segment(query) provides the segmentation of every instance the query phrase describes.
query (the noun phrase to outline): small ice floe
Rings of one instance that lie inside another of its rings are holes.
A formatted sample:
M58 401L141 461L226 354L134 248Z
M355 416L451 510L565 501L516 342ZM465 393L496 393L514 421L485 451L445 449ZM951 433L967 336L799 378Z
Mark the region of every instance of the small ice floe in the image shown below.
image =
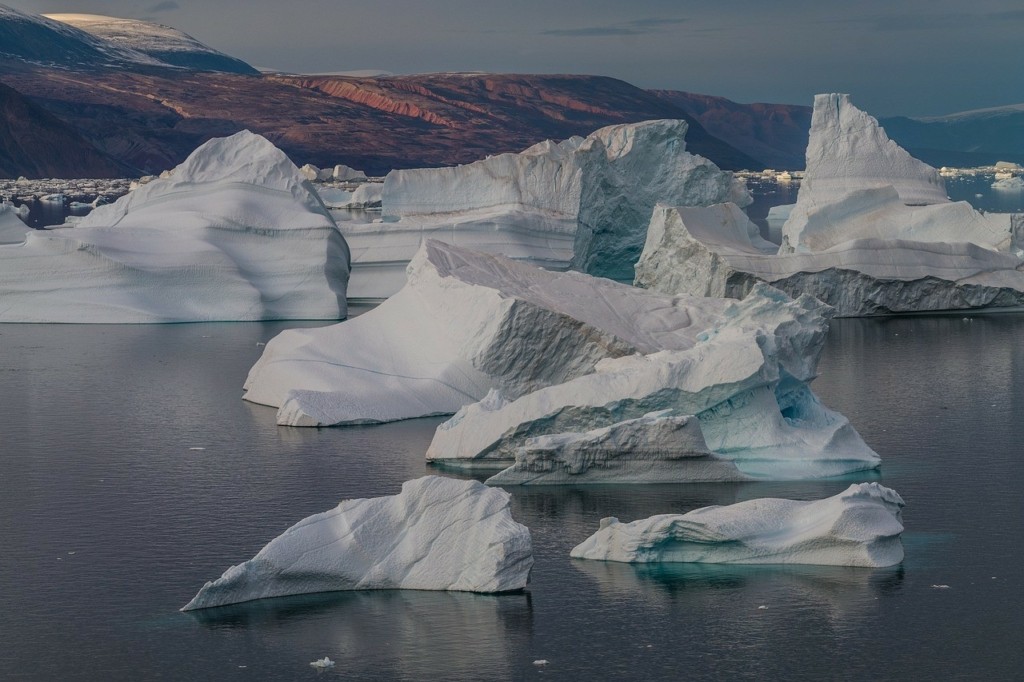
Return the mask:
M950 589L950 586L945 584L933 584L930 588L937 589Z
M548 660L544 659L540 659L533 661L533 665L538 666L544 666L548 664Z
M266 343L264 342L256 342L256 346L259 347L266 346Z
M324 658L311 662L310 665L311 666L318 669L325 669L330 668L335 666L335 662L328 657L325 656Z
M765 605L760 605L759 607L758 605L758 610L767 610L769 606Z
M203 447L196 446L187 448L191 451L203 451L207 448Z

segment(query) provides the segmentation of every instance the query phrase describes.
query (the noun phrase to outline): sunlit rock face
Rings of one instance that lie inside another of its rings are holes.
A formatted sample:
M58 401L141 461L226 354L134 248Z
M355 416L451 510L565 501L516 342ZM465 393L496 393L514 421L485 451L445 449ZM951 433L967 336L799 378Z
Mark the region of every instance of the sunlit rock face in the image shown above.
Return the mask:
M342 501L335 509L303 519L269 543L252 559L228 569L219 579L207 583L182 610L201 609L271 597L343 590L369 590L392 589L444 590L494 593L521 590L526 586L533 562L530 530L512 519L509 494L476 482L429 476L404 483L401 493L392 496Z
M346 316L346 287L349 271L349 249L331 216L309 184L283 152L258 135L246 131L205 143L167 177L152 180L110 205L99 207L73 227L31 232L22 244L0 247L0 322L130 323L283 319L337 319Z
M897 493L876 483L854 484L840 494L821 500L807 502L773 498L755 499L731 505L706 507L683 514L665 514L627 523L611 517L602 520L598 531L571 551L572 558L635 563L679 562L761 564L807 564L876 567L894 566L903 560L904 552L901 540L903 500Z
M832 305L841 316L1024 305L1024 275L1021 271L1024 224L1023 215L980 213L965 202L948 201L938 172L913 158L887 138L875 119L856 109L845 95L820 95L816 98L805 180L782 228L782 244L775 254L743 214L726 203L709 211L688 207L660 207L653 213L645 248L636 266L636 284L668 293L741 296L760 280L795 295L809 293Z

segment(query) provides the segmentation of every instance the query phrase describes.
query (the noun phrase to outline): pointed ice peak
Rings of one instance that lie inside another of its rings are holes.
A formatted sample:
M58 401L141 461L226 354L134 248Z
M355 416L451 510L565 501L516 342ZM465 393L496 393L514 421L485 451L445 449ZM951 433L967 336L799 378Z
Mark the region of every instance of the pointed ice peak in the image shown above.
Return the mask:
M828 202L851 191L887 185L893 185L905 205L924 205L949 202L944 184L937 170L912 156L889 138L876 119L853 105L848 94L816 94L806 158L806 174L798 199L806 201L804 194L811 194L816 203Z

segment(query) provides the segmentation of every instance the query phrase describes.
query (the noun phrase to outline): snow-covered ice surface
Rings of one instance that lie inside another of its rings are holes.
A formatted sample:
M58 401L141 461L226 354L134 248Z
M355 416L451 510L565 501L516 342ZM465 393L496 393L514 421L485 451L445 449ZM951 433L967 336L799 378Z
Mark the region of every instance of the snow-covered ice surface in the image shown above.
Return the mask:
M500 254L554 270L574 269L619 279L632 278L631 268L641 250L651 210L657 200L677 204L708 204L730 200L745 205L751 201L743 183L705 159L685 151L686 121L658 120L603 128L584 138L576 137L560 142L545 141L518 153L501 154L459 167L392 171L386 178L382 194L382 222L366 225L342 224L353 253L353 274L350 297L382 300L402 287L404 267L426 239L437 239L480 251Z
M845 95L816 96L805 178L783 228L782 246L777 249L757 237L756 229L736 207L727 204L710 209L659 207L654 211L643 254L636 266L636 284L665 292L740 297L760 280L793 294L809 293L834 306L840 316L1023 305L1024 275L1021 271L1024 215L981 213L965 202L947 201L939 172L914 159L887 138L875 119L856 109Z
M73 227L31 232L24 243L0 247L0 322L132 323L280 319L336 319L345 317L349 256L347 245L327 209L285 154L260 136L244 131L230 137L211 140L197 149L167 178L155 179L109 205L99 207Z
M512 519L509 493L475 482L430 476L403 483L401 493L393 496L342 501L335 509L303 519L268 544L251 560L228 569L217 581L208 582L182 610L201 609L271 597L343 590L412 589L495 593L521 590L526 586L533 562L530 530Z
M148 21L89 14L69 13L42 15L51 20L72 26L122 49L146 55L167 65L226 72L256 74L257 71L242 61L220 52L204 44L187 34L171 27Z
M900 563L905 555L900 537L903 530L901 510L905 503L897 493L876 483L853 484L844 492L823 500L804 502L773 498L761 498L726 506L705 507L685 514L664 514L624 524L613 517L603 519L597 532L570 552L576 558L634 563L657 562L685 562L763 564L810 564L873 567L884 567Z

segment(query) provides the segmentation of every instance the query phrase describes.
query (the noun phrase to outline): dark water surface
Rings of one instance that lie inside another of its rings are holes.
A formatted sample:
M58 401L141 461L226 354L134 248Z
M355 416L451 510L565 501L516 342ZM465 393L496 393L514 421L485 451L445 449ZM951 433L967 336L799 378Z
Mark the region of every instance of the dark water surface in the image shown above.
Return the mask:
M293 429L274 426L274 410L241 402L241 383L269 337L295 323L124 326L0 325L0 680L550 679L1021 679L1024 669L1024 464L1024 314L835 321L815 389L829 404L845 413L884 460L880 479L906 498L906 561L894 569L678 566L640 567L569 560L568 552L610 514L625 520L766 496L812 499L840 492L851 481L540 489L514 492L514 515L532 529L537 563L527 593L503 597L417 592L344 593L258 602L188 616L177 611L208 580L249 557L291 524L347 498L394 494L403 480L430 473L422 458L438 419L344 429ZM319 674L308 663L327 655L337 667Z

